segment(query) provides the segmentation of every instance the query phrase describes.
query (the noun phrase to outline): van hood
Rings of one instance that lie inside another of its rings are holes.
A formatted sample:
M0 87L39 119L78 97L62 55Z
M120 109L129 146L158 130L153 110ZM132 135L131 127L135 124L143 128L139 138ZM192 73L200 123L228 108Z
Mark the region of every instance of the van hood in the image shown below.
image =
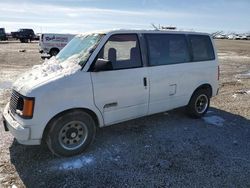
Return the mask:
M71 75L78 71L80 71L81 67L79 64L74 61L67 60L63 62L60 62L54 57L49 60L45 60L44 64L34 66L28 71L23 74L15 81L13 85L13 89L18 92L25 96L29 96L29 95L32 91L34 89L49 82L54 81L63 77Z

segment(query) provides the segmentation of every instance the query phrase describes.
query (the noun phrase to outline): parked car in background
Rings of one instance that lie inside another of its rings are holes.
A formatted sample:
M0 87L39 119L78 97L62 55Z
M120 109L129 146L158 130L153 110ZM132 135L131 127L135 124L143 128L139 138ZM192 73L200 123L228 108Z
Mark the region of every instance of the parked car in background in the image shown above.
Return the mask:
M33 39L34 41L35 35L35 34L33 30L34 29L20 29L16 32L11 32L13 33L12 37L20 40L20 42L25 43L29 42L30 40L30 43Z
M241 36L237 34L237 35L234 36L234 40L241 40Z
M39 52L41 53L48 54L51 56L56 56L60 51L63 48L67 45L67 43L71 41L71 39L76 35L68 34L64 34L48 33L44 33L40 35L39 45L40 49Z
M32 42L30 41L34 40L35 36L35 34L33 30L34 29L20 29L18 35L18 37L21 42L25 42L25 43L29 41Z
M236 35L231 34L226 37L230 40L234 40L235 36Z
M39 41L40 39L41 34L35 34L34 39L35 41Z
M227 39L227 36L225 35L217 34L219 35L215 35L214 38L217 39Z
M245 36L247 37L247 40L250 40L250 35Z
M0 28L0 41L4 41L7 40L6 31L5 33L5 28Z
M248 40L246 35L240 35L240 40Z
M82 152L92 143L97 128L106 126L180 107L185 106L189 115L195 118L200 118L205 115L209 107L211 97L217 95L219 86L219 65L212 38L209 34L192 32L135 30L117 30L115 31L83 34L75 36L56 57L26 73L14 83L10 101L6 106L3 113L3 122L6 131L10 131L20 144L35 145L41 144L42 140L46 142L50 150L58 156L72 156ZM48 35L48 40L56 40L56 35Z
M16 30L15 32L11 32L11 35L13 39L18 39L18 32Z

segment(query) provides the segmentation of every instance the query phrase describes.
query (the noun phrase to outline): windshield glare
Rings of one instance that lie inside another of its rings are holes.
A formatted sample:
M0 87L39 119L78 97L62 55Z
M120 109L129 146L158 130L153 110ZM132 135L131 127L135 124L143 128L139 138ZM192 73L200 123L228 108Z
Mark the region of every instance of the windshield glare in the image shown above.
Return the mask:
M55 58L61 62L62 62L66 60L72 60L76 63L78 63L83 66L87 61L91 54L94 50L98 44L102 36L101 34L92 34L88 35L83 35L74 37L59 53Z

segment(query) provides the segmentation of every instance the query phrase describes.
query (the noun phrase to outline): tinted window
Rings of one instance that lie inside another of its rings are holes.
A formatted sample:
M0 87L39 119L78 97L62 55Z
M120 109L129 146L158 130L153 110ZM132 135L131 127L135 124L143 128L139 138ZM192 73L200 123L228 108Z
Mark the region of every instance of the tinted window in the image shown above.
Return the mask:
M146 37L148 45L149 55L149 61L150 65L154 66L157 65L164 65L180 63L189 62L190 60L189 54L188 47L185 35L179 34L147 34Z
M203 61L216 59L215 58L214 52L210 37L209 36L201 35L189 35L190 42L192 50L193 60L194 61Z
M122 34L120 35L115 35L111 36L103 48L98 55L98 59L99 58L105 59L111 61L114 70L115 69L122 69L140 67L142 64L140 51L138 39L136 34Z

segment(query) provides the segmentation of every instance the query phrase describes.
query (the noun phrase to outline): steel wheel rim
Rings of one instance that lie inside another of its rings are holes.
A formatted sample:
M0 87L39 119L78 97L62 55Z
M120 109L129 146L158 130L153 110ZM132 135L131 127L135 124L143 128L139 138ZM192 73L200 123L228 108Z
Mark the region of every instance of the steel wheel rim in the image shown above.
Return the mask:
M197 113L201 114L205 112L208 106L208 97L204 94L203 94L198 97L197 98L195 104L195 109Z
M82 122L80 121L71 121L63 126L60 131L59 134L59 142L62 147L67 150L74 150L80 148L85 142L87 138L88 132L87 126Z

